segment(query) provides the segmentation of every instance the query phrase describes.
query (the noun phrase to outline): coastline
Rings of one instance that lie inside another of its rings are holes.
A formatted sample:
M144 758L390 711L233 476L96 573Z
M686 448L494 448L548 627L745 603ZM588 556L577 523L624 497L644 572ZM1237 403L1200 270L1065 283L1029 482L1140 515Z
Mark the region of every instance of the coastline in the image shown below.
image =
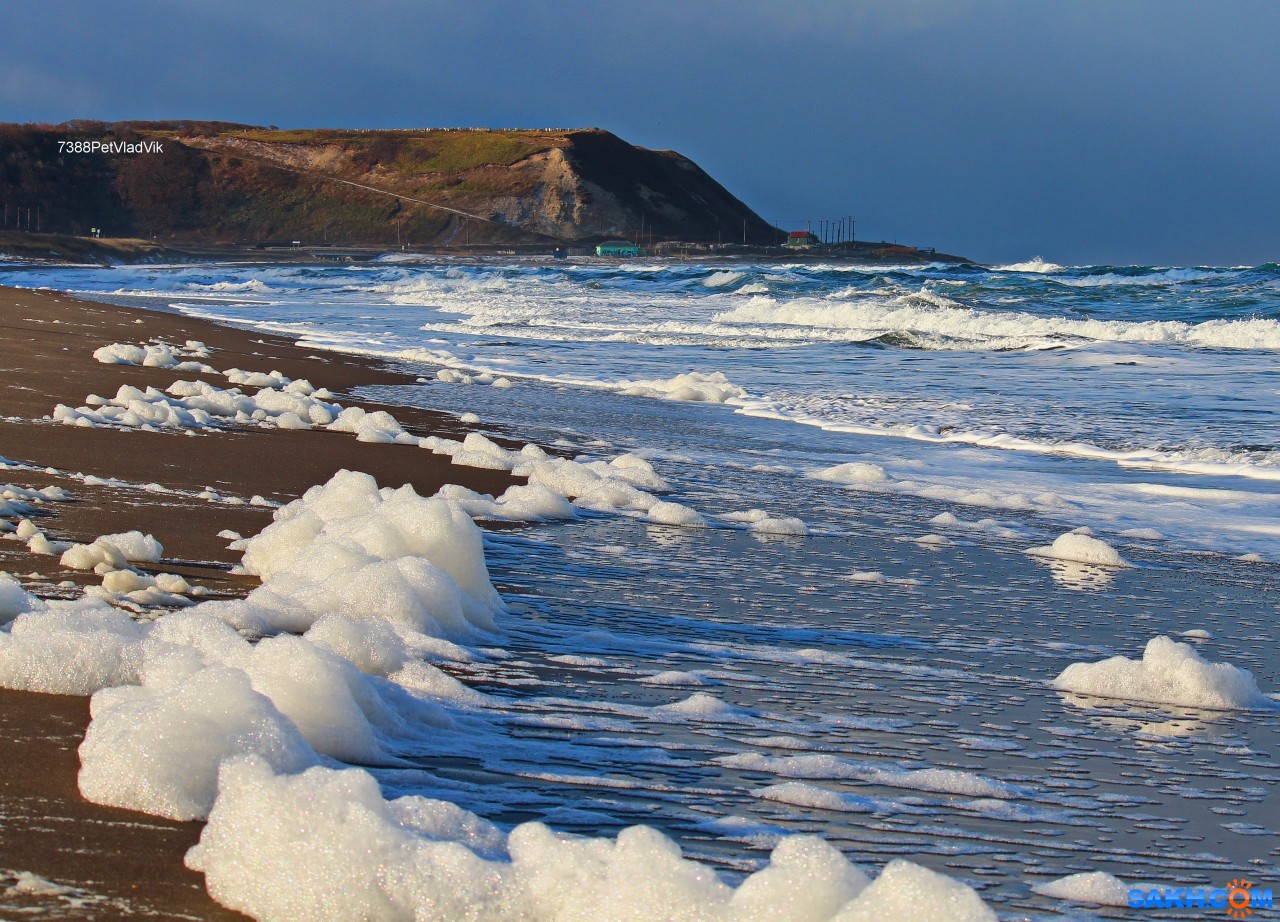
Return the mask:
M452 465L448 458L399 446L363 443L342 432L247 429L222 430L192 437L184 431L148 432L68 426L41 420L58 402L79 406L90 393L113 394L120 385L165 387L176 379L202 376L170 369L100 364L90 357L96 348L115 342L202 340L213 349L218 366L265 372L275 369L332 389L346 405L378 406L344 395L358 385L412 383L414 376L373 359L329 353L316 356L280 338L177 315L79 300L57 293L0 288L0 364L5 370L0 456L23 467L5 469L2 480L31 487L61 486L72 494L72 501L42 504L37 525L54 540L89 541L101 534L137 529L155 534L166 550L155 569L179 574L214 597L237 598L258 581L227 572L238 558L216 534L225 528L249 535L269 524L273 507L200 499L195 495L210 486L228 501L257 495L284 503L343 468L369 472L385 485L412 484L422 496L449 482L494 495L519 480L504 472ZM0 906L39 906L43 918L82 918L85 911L208 920L242 918L209 898L201 875L182 866L183 854L198 839L201 823L180 823L87 802L77 792L78 747L89 721L89 698L0 690L0 758L7 767L0 785L0 877L12 891L22 871L71 889L62 894L7 892ZM25 587L49 598L68 594L61 581L95 582L93 572L62 570L54 556L33 555L18 541L0 541L0 569L20 577ZM396 418L415 433L461 437L467 429L450 416L396 406ZM169 492L142 490L145 484L160 484Z
M298 245L210 243L171 240L164 243L135 238L92 238L24 232L0 232L0 256L8 255L33 265L139 265L178 262L219 262L330 266L337 264L368 264L390 255L416 259L466 259L553 258L566 253L565 262L627 263L632 262L683 263L748 261L780 264L801 263L889 267L903 264L926 265L935 262L982 265L966 256L926 251L875 256L866 247L856 250L833 247L791 248L778 246L686 244L674 243L642 257L599 257L594 254L595 242L575 241L539 244L483 245L397 246L393 239L382 245L302 243ZM894 246L883 241L869 246Z
M1239 647L1247 621L1219 615L1254 611L1248 575L1228 588L1145 565L1158 550L1123 543L1126 564L1080 583L1071 571L1028 555L1055 536L1023 515L971 521L963 506L815 485L788 468L750 467L752 484L767 477L769 509L804 510L805 541L790 531L678 528L698 513L736 523L746 496L760 496L728 463L696 472L688 459L673 493L697 507L648 498L645 516L586 516L538 535L495 535L488 542L515 630L490 664L462 665L451 677L505 705L501 763L472 765L471 742L433 740L414 768L443 772L446 801L506 824L546 819L559 832L588 836L648 824L690 847L693 858L733 874L753 867L765 845L752 841L746 859L696 822L708 793L730 818L758 817L792 831L812 832L810 811L824 811L823 837L864 867L880 866L891 854L961 879L1005 908L1044 908L1019 855L993 857L966 844L990 838L1036 857L1032 880L1078 871L1080 861L1127 877L1133 853L1163 860L1167 852L1139 827L1129 776L1107 778L1095 747L1076 752L1078 739L1104 739L1152 777L1171 779L1152 794L1186 818L1216 852L1194 866L1197 879L1254 858L1249 829L1185 798L1171 765L1185 750L1151 751L1150 734L1189 736L1182 748L1255 728L1242 715L1147 724L1098 732L1115 714L1059 698L1051 679L1072 661L1140 649L1156 633L1221 646L1254 670L1262 665ZM241 559L212 536L226 527L249 536L271 519L268 504L287 501L341 467L372 472L386 488L410 479L425 497L450 480L496 495L512 482L508 475L404 447L359 442L348 432L186 428L173 432L124 431L35 422L57 404L95 404L86 395L194 377L192 370L99 364L91 352L107 343L199 339L213 348L208 363L307 378L340 393L316 396L351 406L350 391L380 396L413 432L461 435L464 411L549 446L619 447L633 444L630 413L667 432L693 433L700 408L569 389L419 388L423 379L380 358L301 348L266 333L178 315L79 301L56 292L1 291L9 390L0 454L18 463L4 477L16 485L64 487L76 501L40 503L31 519L57 541L135 528L155 533L167 546L157 571L182 575L222 598L237 598L257 582L228 572ZM180 856L203 827L93 808L76 794L76 744L85 725L85 700L6 693L16 716L5 732L28 740L66 711L66 733L49 744L63 761L61 806L33 813L25 829L44 836L47 814L111 831L132 855L137 832L158 829L154 849ZM73 875L28 869L20 840L0 867L0 895L13 900L15 872L39 874L118 908L139 881L127 862L105 874L83 865L85 847L55 833L46 840ZM257 899L285 899L274 883L304 867L325 883L322 857L259 834L267 804L288 814L289 799L241 797L245 832L235 856L257 870L288 853L294 864L262 872ZM146 865L162 875L129 910L205 919L201 886L251 913L262 907L158 859ZM74 575L4 539L0 568L22 573L43 596L80 593L57 584ZM655 809L671 797L667 783L616 810L612 773L666 775L679 791L671 814ZM1238 752L1271 751L1274 728L1259 722L1257 740L1216 753L1223 780L1238 777ZM632 756L635 744L656 730L687 758L663 767ZM733 613L722 613L705 579L708 564L742 587ZM836 789L795 779L806 759L835 760ZM617 730L619 753L593 737L574 753L576 731L601 717ZM673 589L666 598L626 604L658 564ZM1058 628L1064 603L1090 647L1063 644ZM1003 644L974 646L974 625L1006 625ZM36 797L41 778L13 781L18 807ZM1081 782L1081 754L1099 796L1059 793ZM800 734L741 739L738 724ZM587 776L545 772L548 759L587 769ZM1005 522L996 542L974 541L972 530ZM1108 828L1086 852L1079 834L1097 822ZM927 802L893 799L916 789L945 795ZM940 856L930 844L936 834L957 850ZM693 435L688 457L715 443ZM860 675L846 691L832 673ZM861 791L868 783L884 797L864 802ZM951 824L914 817L936 809ZM992 749L988 730L1013 737ZM519 797L483 794L509 784ZM762 421L761 434L791 432ZM566 805L609 803L607 812ZM778 625L780 610L804 620ZM859 522L845 527L852 502ZM373 345L381 326L364 329Z

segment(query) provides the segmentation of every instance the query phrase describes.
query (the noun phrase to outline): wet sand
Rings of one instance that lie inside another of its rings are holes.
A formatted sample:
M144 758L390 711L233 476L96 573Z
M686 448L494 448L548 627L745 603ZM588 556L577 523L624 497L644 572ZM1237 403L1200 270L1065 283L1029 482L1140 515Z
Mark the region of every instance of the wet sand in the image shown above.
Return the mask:
M196 338L214 350L208 365L267 372L274 369L333 391L339 403L379 410L378 405L349 398L348 391L362 385L414 383L415 376L372 360L301 349L286 340L169 314L82 301L61 294L0 288L0 457L21 467L0 471L0 482L30 487L64 486L73 501L43 504L37 525L53 540L90 541L98 535L137 529L155 534L166 550L155 570L178 573L217 596L244 594L256 580L228 573L238 557L217 534L224 529L252 535L271 521L271 507L223 503L138 488L153 483L192 495L210 487L222 496L287 502L342 468L369 472L383 485L409 484L426 496L448 482L495 495L515 481L505 472L453 466L448 458L399 446L361 443L348 433L246 429L197 434L80 428L43 420L58 403L82 406L88 394L113 395L121 385L166 387L175 380L199 378L226 388L222 376L97 363L92 351L113 342L142 343L156 336L174 344ZM0 690L0 914L38 910L40 918L111 918L126 915L198 919L240 918L206 896L202 877L182 866L183 853L199 837L200 823L177 823L85 802L76 789L77 749L88 723L88 699ZM45 596L79 595L60 581L95 582L93 574L61 569L55 557L30 554L19 540L0 540L0 569L20 578L29 590ZM467 429L450 416L395 406L395 417L413 434L460 437ZM17 872L29 872L73 890L56 896L14 892ZM86 484L83 476L124 481L134 486Z

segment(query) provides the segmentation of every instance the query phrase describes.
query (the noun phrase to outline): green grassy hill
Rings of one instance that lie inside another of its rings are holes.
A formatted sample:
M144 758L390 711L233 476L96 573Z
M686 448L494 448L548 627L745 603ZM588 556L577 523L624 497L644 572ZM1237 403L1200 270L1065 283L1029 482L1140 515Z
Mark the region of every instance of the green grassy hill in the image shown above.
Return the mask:
M742 239L744 225L750 243L774 243L773 229L695 164L677 153L638 148L603 130L283 130L217 122L76 122L59 125L0 125L0 204L7 206L7 229L30 218L45 232L84 234L96 226L105 236L142 238L166 244L246 244L293 241L347 245L412 245L588 242L613 237L711 242ZM164 152L73 152L73 143L161 144Z

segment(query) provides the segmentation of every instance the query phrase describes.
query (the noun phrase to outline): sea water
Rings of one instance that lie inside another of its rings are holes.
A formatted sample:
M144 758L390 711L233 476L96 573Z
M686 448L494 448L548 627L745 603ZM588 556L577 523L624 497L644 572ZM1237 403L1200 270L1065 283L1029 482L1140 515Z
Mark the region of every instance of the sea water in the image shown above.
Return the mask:
M1068 663L1139 653L1150 637L1201 629L1201 653L1252 670L1265 693L1280 690L1272 643L1280 548L1280 268L1010 267L868 267L798 264L420 260L397 258L334 268L231 265L12 270L5 284L40 285L260 327L324 348L383 354L412 364L423 384L367 390L380 401L477 414L487 430L586 454L641 453L675 486L673 497L725 528L681 529L598 515L488 538L492 576L510 608L487 655L455 673L494 699L491 734L405 753L418 767L379 772L385 791L441 795L502 824L539 818L568 831L599 833L646 822L727 870L750 870L780 834L813 830L868 864L902 854L969 881L1000 911L1050 914L1062 905L1031 892L1030 885L1082 870L1107 870L1131 882L1220 885L1236 875L1277 881L1276 715L1116 702L1059 693L1048 684ZM1084 526L1135 566L1113 569L1031 557L1024 552ZM723 516L755 508L805 521L809 536L775 536L733 528ZM438 383L438 369L506 376L511 389ZM725 385L680 393L662 384L690 373ZM852 461L860 475L834 482L813 475Z

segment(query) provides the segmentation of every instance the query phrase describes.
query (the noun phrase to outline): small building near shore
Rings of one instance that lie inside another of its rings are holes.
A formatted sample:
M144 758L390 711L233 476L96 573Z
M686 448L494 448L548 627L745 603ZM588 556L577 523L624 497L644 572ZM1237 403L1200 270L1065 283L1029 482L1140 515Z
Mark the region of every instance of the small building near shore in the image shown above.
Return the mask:
M819 246L820 242L819 238L810 231L791 231L783 244L784 247L795 248L809 248Z
M639 257L646 256L647 252L645 248L631 242L623 240L610 240L596 246L596 255L604 257Z

